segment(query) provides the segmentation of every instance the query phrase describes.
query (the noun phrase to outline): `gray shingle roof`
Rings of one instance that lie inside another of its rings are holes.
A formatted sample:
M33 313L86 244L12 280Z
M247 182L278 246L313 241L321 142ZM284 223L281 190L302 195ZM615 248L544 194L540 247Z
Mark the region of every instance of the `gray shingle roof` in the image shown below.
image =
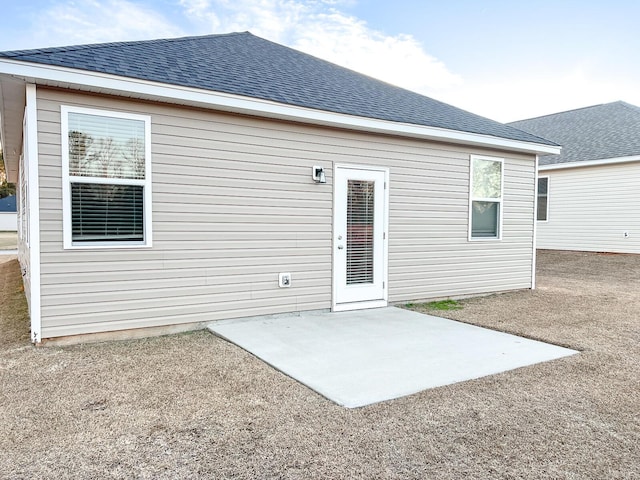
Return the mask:
M640 108L621 101L592 106L560 113L509 123L510 125L533 134L547 138L563 146L561 155L545 155L540 157L540 164L544 165L614 158L640 155Z
M459 131L546 145L556 145L549 141L435 100L355 72L290 48L268 41L247 32L171 39L86 45L7 52L0 52L0 58L66 67L240 95L326 111Z

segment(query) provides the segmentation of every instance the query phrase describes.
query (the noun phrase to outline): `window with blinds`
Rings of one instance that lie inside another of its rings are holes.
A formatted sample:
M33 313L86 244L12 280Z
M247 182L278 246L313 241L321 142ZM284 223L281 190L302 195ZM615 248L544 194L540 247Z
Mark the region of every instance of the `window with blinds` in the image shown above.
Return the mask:
M348 180L347 203L347 241L346 264L347 285L373 283L374 234L374 181Z
M150 217L150 188L149 155L147 138L150 123L148 117L136 115L96 111L66 107L66 141L65 170L67 181L68 221L71 227L64 231L69 234L71 245L148 245L148 228Z

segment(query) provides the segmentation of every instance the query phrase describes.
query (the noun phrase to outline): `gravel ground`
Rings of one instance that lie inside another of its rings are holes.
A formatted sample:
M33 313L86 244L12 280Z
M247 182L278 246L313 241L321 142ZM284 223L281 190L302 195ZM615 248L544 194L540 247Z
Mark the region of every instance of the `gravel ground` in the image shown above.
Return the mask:
M102 478L393 479L491 479L495 478L612 479L640 479L640 256L544 252L539 255L539 289L464 300L462 310L437 312L448 317L581 350L579 355L424 392L404 398L354 410L340 408L230 344L204 332L129 341L63 347L33 348L28 342L28 329L18 265L14 259L0 264L3 300L0 311L0 478Z

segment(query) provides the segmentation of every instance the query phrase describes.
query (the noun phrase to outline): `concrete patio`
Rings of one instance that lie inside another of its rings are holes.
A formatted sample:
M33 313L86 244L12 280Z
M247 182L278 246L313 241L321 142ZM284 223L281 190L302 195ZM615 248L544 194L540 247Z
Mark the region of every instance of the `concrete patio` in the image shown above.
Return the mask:
M317 312L214 322L208 327L210 331L234 343L281 371L336 403L350 408L359 407L412 394L427 389L482 377L575 354L577 351L492 330L394 307L333 313Z

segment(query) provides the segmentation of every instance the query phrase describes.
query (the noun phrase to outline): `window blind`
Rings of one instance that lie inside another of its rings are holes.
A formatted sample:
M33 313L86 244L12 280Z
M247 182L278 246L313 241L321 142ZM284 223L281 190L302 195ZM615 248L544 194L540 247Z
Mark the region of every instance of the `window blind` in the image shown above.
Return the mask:
M347 203L347 285L369 283L373 283L373 269L374 247L373 229L374 225L374 182L354 180L348 180Z
M118 185L71 183L72 203L72 241L144 241L144 214L143 187L135 185Z

